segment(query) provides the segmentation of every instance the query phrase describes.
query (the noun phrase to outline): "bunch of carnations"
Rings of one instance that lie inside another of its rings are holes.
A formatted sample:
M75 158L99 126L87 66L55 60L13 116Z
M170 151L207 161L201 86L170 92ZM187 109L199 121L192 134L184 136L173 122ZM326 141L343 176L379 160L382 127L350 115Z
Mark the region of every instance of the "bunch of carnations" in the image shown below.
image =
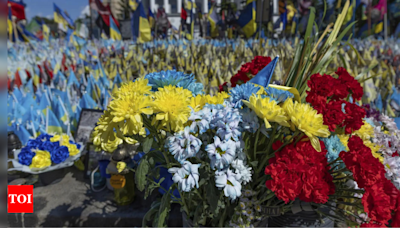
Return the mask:
M243 64L238 72L230 79L230 83L226 82L221 85L219 85L219 91L221 92L223 91L228 92L229 88L232 87L232 88L245 83L247 82L256 75L261 70L271 62L271 57L255 56L253 60L250 62Z

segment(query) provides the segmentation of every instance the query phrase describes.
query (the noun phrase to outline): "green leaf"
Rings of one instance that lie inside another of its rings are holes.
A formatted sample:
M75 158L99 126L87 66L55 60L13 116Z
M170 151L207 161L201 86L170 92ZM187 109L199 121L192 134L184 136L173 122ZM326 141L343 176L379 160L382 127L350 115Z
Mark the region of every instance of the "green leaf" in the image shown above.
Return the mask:
M315 20L315 9L314 7L310 7L310 12L307 26L305 36L304 38L307 39L309 38L312 32L313 25Z
M364 77L363 76L369 72L378 65L378 63L374 63L376 64L372 64L369 68L368 66L368 69L366 69L361 73L354 78L359 81L360 80Z
M146 225L147 221L151 221L151 217L155 214L156 214L160 205L160 202L154 202L152 205L151 209L147 212L143 218L142 223L142 227L147 227Z
M338 53L339 57L341 60L345 69L349 69L345 60L342 54L340 53Z
M251 167L257 167L258 163L258 161L254 161L252 162L249 163L253 166Z
M333 44L334 45L338 44L343 38L352 27L356 22L353 22L349 24L341 33L337 38Z
M146 157L143 157L135 173L135 180L137 187L140 191L143 191L145 189L146 183L146 175L148 174L149 170L149 164Z
M201 212L203 211L201 211L203 207L199 206L197 206L194 214L193 222L195 226L198 225L199 221L200 218L202 213Z
M325 19L327 7L327 0L324 0L324 8L323 17L322 15L321 24L324 19Z
M166 226L166 220L168 216L170 209L170 202L171 200L169 192L170 192L171 188L170 188L168 192L164 194L161 200L161 203L160 208L158 212L158 220L157 227L162 227Z
M218 207L219 197L218 197L219 195L214 184L215 182L215 180L210 180L207 186L206 192L207 192L206 197L208 202L210 206L210 209L213 214L217 212L216 211Z
M150 150L153 143L153 138L149 137L145 139L143 145L143 151L144 153L148 153Z

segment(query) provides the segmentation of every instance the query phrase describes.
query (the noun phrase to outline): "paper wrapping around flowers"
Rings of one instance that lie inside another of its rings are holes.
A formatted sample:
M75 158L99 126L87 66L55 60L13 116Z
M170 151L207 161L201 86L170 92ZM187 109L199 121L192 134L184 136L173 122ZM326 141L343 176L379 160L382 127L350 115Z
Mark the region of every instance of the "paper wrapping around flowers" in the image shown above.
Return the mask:
M8 160L12 162L13 168L8 169L8 171L19 171L32 174L38 174L56 170L72 166L76 160L80 158L81 154L84 149L84 147L81 143L77 143L82 146L81 147L80 152L77 154L73 156L68 157L65 161L59 164L53 165L47 167L41 168L31 168L28 166L20 164L18 158L18 154L22 151L20 150L15 150L14 153L14 159Z

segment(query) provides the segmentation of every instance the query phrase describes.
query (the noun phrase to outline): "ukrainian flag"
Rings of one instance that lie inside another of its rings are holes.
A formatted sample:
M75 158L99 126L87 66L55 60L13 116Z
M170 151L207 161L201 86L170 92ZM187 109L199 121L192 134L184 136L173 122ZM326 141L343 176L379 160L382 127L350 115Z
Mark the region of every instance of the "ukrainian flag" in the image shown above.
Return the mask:
M110 38L114 40L122 40L122 38L121 33L120 33L118 28L114 22L114 19L113 21L112 16L109 16L110 22Z
M210 10L208 14L208 18L210 23L211 31L211 37L214 37L218 36L218 28L217 30L218 17L217 13L215 9L215 5L213 5L210 9Z
M7 26L9 34L12 34L13 33L12 18L12 13L10 5L11 6L9 3L8 8L8 15L7 22L8 28Z
M194 17L194 11L193 13L194 9L195 11L196 5L193 1L194 0L190 0L188 1L187 2L187 9L190 10L190 34L187 34L187 39L192 40L194 35L194 22L195 18Z
M153 28L155 24L155 17L152 11L151 12L151 8L149 6L148 19L150 26L150 28Z
M149 22L147 18L147 16L142 3L140 0L137 10L134 12L132 20L134 22L132 23L133 27L132 29L135 37L137 36L140 43L151 41L151 30Z
M247 0L247 4L246 8L242 11L238 20L238 23L240 27L241 27L247 38L249 38L253 36L257 29L256 18L256 13L255 9L256 5L255 0Z
M43 34L43 38L48 42L49 42L50 32L50 31L49 27L45 24L43 24L42 27Z
M137 7L138 7L138 3L137 0L129 0L129 4L130 8L134 11L136 11Z
M53 111L48 108L47 107L46 116L46 132L51 133L55 133L62 134L63 132L62 128L56 116L53 112Z
M54 3L53 2L54 14L54 22L62 24L65 28L69 27L67 26L74 27L74 23L72 19L63 11Z

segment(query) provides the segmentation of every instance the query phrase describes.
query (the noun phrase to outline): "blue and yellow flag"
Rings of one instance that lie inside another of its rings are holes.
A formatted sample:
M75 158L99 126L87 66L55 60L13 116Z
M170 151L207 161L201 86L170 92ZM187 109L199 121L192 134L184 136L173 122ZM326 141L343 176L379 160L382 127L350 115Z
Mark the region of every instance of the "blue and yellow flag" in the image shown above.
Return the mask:
M54 14L54 20L55 22L63 25L65 29L67 26L74 27L74 23L72 19L68 16L68 14L63 11L54 3L53 2Z
M9 34L13 34L12 18L12 13L10 5L8 7L8 12L7 25L9 26L7 26Z
M143 6L143 3L140 1L138 5L137 9L133 14L132 18L131 19L131 23L133 35L134 38L137 38L140 43L151 41L151 30L149 22L147 18L147 16Z
M218 36L218 28L217 30L218 16L215 8L215 4L214 6L213 4L209 11L208 16L208 21L209 19L211 29L210 34L211 37L215 37Z
M137 7L138 7L138 3L137 0L129 0L129 4L130 8L134 11L136 11Z
M56 116L53 112L53 111L48 108L46 110L46 132L51 133L55 133L62 134L63 132L62 128Z
M110 18L110 38L114 40L122 40L122 38L121 34L112 17L113 16L108 17Z
M256 5L255 0L247 0L247 5L243 11L242 11L238 20L239 25L242 29L246 36L248 38L252 37L257 30L256 17L256 11L255 9Z
M150 28L153 28L155 24L155 17L152 11L151 12L151 8L149 6L148 19L150 26Z

